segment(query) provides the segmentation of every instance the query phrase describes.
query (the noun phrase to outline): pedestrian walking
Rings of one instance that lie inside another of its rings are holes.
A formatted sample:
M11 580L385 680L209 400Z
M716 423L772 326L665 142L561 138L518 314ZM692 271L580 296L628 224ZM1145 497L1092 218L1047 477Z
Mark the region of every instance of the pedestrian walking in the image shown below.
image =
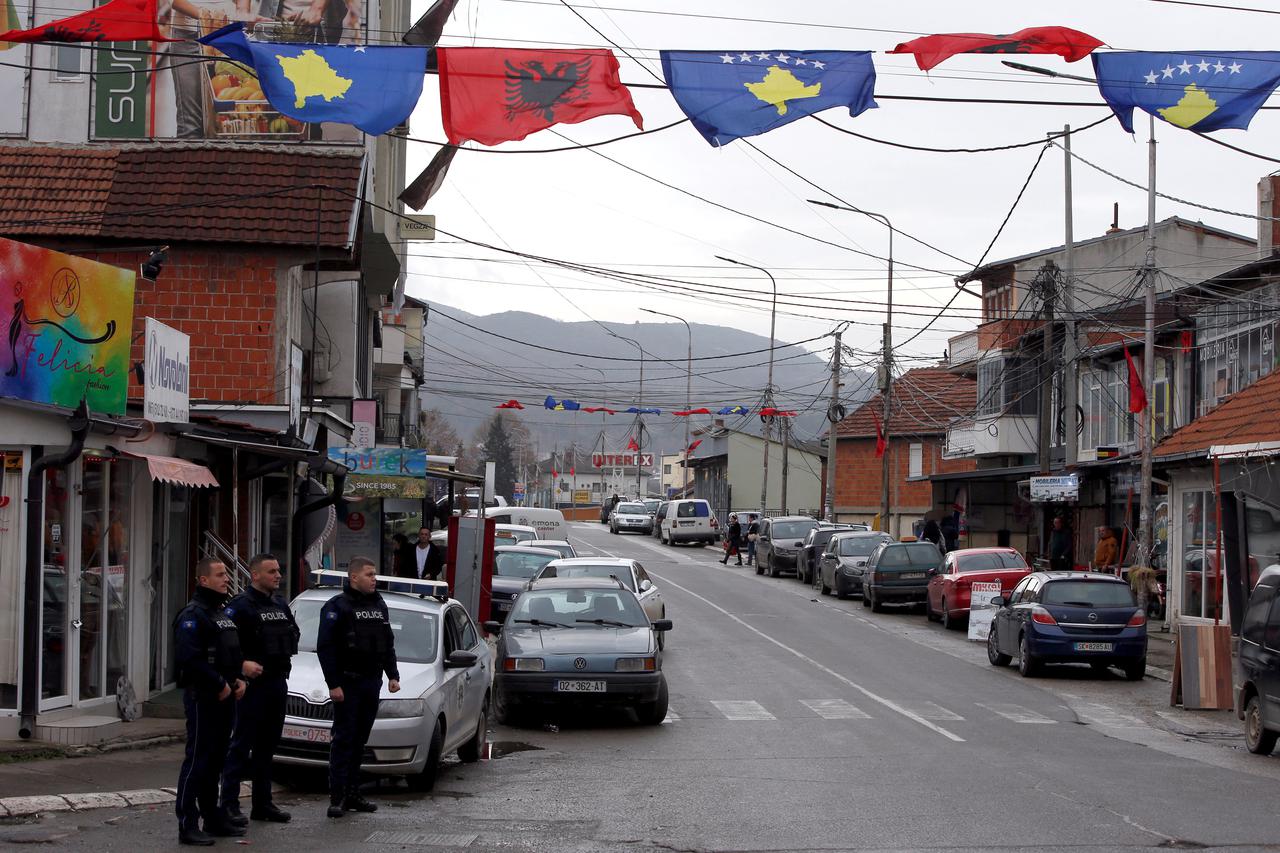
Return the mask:
M374 812L378 807L359 794L359 777L363 753L377 713L384 672L390 693L399 692L400 686L393 632L386 603L376 589L377 573L374 561L364 556L353 556L348 564L348 578L341 593L330 599L322 609L317 638L317 653L334 707L329 772L330 804L326 815L340 819L347 811Z
M931 542L941 550L943 546L943 536L941 528L937 521L933 517L928 517L925 521L921 535L921 539Z
M278 560L272 554L259 554L249 560L251 587L230 601L225 612L237 626L244 660L241 670L247 681L244 697L237 705L233 733L222 778L222 813L226 822L242 826L252 820L286 823L292 816L273 804L271 784L271 763L282 733L292 656L297 653L300 631L286 602L277 595L283 577ZM239 801L240 785L246 777L252 784L252 806L248 819L242 814Z
M1061 516L1055 516L1052 521L1052 530L1049 542L1050 568L1056 571L1067 571L1073 567L1073 549L1072 532Z
M756 552L757 542L759 535L759 523L758 516L753 513L748 515L747 540L747 554L746 565L754 565Z
M944 554L956 550L958 545L959 530L953 514L948 513L943 519L939 525L939 529L943 540L943 546L942 550Z
M1094 570L1114 573L1120 563L1119 545L1114 529L1104 526L1098 527L1097 540L1093 563Z
M721 562L727 565L729 557L733 556L737 557L737 565L742 566L743 562L740 551L740 542L742 535L742 527L736 514L730 514L728 527L724 544L725 555Z
M395 576L408 577L414 577L414 546L405 534L397 533L392 536L393 545L392 550L393 573Z
M423 579L439 580L445 569L445 559L442 548L431 541L430 529L424 527L419 530L416 546L410 548L406 562L399 572L399 576Z
M238 837L247 834L244 828L227 823L218 809L219 780L228 749L237 701L245 694L245 683L240 677L243 662L236 624L224 611L231 579L225 564L213 558L205 558L196 563L196 590L190 602L178 614L174 623L177 684L184 689L183 700L186 722L186 748L177 783L175 808L181 845L213 846L216 837Z

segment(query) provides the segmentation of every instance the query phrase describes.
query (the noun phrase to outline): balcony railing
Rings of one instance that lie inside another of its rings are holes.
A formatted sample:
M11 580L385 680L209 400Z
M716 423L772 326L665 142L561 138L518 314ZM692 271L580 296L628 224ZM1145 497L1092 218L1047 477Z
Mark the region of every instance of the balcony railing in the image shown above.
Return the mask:
M995 415L955 421L948 428L946 445L943 452L943 459L953 459L1000 455L1018 455L1035 453L1038 434L1038 419L1034 416L1008 415Z

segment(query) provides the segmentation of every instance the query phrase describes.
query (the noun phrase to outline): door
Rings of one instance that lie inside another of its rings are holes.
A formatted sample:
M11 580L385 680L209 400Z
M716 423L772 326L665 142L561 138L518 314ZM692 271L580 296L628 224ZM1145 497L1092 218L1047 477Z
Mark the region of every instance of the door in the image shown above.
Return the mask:
M651 621L663 618L664 608L663 600L660 592L649 577L641 564L633 562L632 567L635 580L635 587L638 598L645 612Z
M757 547L757 563L766 562L767 556L771 549L771 541L772 537L771 528L771 520L765 519L761 525Z
M462 606L453 605L445 613L444 659L457 650L470 651L477 654L477 663L470 667L444 670L443 702L442 709L445 713L448 732L445 745L446 752L470 738L474 731L488 681L487 665L478 648L479 636Z
M69 468L51 468L44 471L44 495L42 529L42 565L41 654L40 659L41 711L71 704L70 676L72 644L70 639L72 629L71 576L77 569L77 560L73 559L71 520L71 474Z
M1018 628L1015 617L1015 607L1022 599L1024 594L1032 579L1028 577L1021 580L1011 593L1005 606L999 609L993 619L997 629L997 642L1000 652L1015 656L1018 652Z
M1276 596L1272 601L1264 635L1262 648L1258 657L1258 674L1256 681L1259 691L1263 698L1263 716L1268 728L1276 729L1280 727L1280 596Z

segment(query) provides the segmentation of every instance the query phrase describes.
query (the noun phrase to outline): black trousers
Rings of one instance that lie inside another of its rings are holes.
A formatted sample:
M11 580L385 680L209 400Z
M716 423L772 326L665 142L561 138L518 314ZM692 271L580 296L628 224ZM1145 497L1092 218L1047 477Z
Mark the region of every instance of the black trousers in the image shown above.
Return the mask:
M184 706L186 714L186 749L178 780L175 808L180 831L188 831L200 828L199 818L203 817L206 823L216 819L218 803L219 780L226 756L235 712L236 701L232 696L220 702L216 696L200 692L192 687L187 687L184 694Z
M365 747L377 713L382 683L381 674L370 676L344 675L340 684L345 700L334 704L334 719L330 752L329 785L331 800L335 802L358 789L360 768Z
M252 782L252 800L254 807L272 803L271 784L271 762L282 733L287 692L287 678L283 675L264 675L249 682L244 697L238 704L235 714L235 723L221 783L222 803L224 807L239 802L241 782L247 778Z

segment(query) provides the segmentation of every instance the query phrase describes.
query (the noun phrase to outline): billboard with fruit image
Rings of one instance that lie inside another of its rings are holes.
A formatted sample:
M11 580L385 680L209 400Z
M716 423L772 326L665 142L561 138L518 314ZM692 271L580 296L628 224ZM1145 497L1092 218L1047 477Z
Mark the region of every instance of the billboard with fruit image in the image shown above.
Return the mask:
M164 45L120 44L96 52L97 73L94 83L93 136L102 139L136 139L143 138L272 142L315 141L329 143L359 143L361 134L349 125L308 125L275 112L263 96L252 70L225 58L219 51L187 40ZM366 42L365 0L172 0L172 4L161 3L161 21L170 37L193 40L234 21L244 21L252 37L271 41L330 44L360 44Z

